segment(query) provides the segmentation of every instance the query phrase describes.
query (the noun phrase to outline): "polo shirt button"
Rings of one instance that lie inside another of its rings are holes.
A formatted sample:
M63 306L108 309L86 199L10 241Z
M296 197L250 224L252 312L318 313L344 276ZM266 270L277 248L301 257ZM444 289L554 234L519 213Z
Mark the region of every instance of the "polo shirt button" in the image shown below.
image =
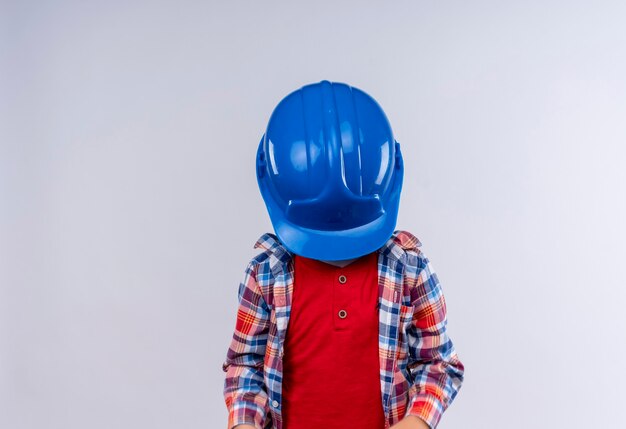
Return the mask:
M345 284L347 280L346 276L344 275L340 275L338 279L341 284Z
M272 405L274 408L278 408L279 404L277 400L273 400L272 403Z
M340 310L338 313L339 317L343 319L347 317L347 312L344 310Z

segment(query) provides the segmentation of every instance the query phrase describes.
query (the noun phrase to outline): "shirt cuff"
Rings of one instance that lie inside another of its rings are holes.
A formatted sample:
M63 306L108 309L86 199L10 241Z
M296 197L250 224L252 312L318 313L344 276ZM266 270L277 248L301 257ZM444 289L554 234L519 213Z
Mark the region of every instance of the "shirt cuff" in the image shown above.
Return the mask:
M442 416L444 409L442 402L436 397L431 394L425 393L419 393L412 397L407 409L405 416L412 415L420 418L428 424L431 429L435 429L437 426Z
M264 425L266 417L266 414L258 404L244 401L237 401L229 408L228 421L228 429L232 429L237 425L246 424L254 426L257 429L264 429Z

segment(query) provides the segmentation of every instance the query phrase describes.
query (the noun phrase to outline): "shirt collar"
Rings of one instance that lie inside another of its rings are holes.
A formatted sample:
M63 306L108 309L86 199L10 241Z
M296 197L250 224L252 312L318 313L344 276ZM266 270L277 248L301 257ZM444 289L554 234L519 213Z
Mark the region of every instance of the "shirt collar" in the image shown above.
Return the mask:
M415 250L422 245L418 238L410 232L402 230L396 230L382 247L377 251L391 256L398 260L402 258L406 250ZM254 248L260 248L268 251L280 260L286 262L294 256L282 243L275 234L267 232L263 234L255 243Z

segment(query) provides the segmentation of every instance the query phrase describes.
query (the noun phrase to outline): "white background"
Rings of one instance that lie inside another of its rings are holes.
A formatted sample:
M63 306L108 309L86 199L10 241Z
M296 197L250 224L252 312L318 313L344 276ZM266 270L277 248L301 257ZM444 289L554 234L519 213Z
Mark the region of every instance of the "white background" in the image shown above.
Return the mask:
M226 427L222 365L235 323L237 288L257 237L272 229L254 175L255 151L273 107L292 90L323 79L348 83L370 93L386 111L405 158L405 179L397 227L415 233L438 273L448 305L449 333L466 368L466 381L439 428L623 428L626 336L625 298L626 180L626 7L622 1L340 1L293 2L125 1L4 1L0 6L0 427L10 429L209 428Z

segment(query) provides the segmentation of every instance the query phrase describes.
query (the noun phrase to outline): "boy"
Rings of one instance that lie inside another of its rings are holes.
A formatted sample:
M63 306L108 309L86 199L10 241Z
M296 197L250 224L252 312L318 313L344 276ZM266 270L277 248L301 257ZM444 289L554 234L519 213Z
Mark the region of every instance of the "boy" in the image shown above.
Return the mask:
M462 386L464 370L446 330L446 307L440 283L427 257L420 250L421 243L411 232L395 230L403 173L402 156L386 116L374 99L359 89L343 84L325 81L305 86L285 97L274 110L257 151L257 180L276 234L264 233L254 245L263 251L250 261L238 291L239 304L235 331L222 368L225 373L224 398L229 412L228 429L323 429L353 427L361 429L434 429Z

